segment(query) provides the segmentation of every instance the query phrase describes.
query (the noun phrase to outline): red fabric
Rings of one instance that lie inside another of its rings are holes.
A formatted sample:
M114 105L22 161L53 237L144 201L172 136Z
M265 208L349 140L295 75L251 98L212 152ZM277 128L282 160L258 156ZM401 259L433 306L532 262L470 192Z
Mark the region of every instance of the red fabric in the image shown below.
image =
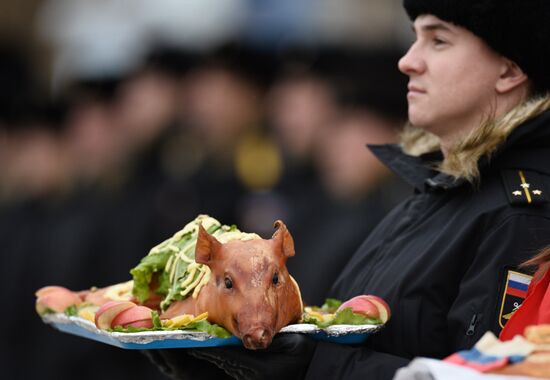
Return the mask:
M536 273L529 287L527 296L520 307L512 316L503 329L500 334L500 340L504 341L512 339L516 335L523 335L525 328L530 325L546 324L550 324L550 271L546 266L546 273L541 277L540 273Z
M502 368L508 365L509 361L508 357L499 358L489 362L483 362L469 361L460 355L460 353L455 353L444 359L444 361L450 363L470 368L476 370L480 372L487 372Z
M445 358L444 361L450 363L459 365L463 365L466 362L464 358L458 353L455 353Z

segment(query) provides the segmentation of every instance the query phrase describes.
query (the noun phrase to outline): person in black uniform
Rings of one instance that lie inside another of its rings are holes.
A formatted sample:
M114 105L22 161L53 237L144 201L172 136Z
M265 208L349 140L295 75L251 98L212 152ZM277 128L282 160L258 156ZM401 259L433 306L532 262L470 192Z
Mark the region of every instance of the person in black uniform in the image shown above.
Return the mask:
M369 338L363 346L353 346L313 341L297 334L285 334L275 339L267 351L255 352L234 348L179 350L159 352L157 359L167 372L174 375L188 356L203 359L201 364L222 370L231 377L246 379L296 378L301 379L391 379L397 369L417 356L441 358L459 350L469 348L487 331L498 333L521 300L521 295L509 290L510 278L529 283L529 274L518 269L518 265L550 242L550 166L550 73L547 69L550 43L550 2L542 0L404 0L404 6L413 23L416 39L399 64L399 69L409 77L408 112L410 127L399 146L371 146L374 153L394 171L414 187L414 193L390 213L368 237L346 266L327 295L344 300L360 294L373 294L385 298L392 310L392 317L383 330Z

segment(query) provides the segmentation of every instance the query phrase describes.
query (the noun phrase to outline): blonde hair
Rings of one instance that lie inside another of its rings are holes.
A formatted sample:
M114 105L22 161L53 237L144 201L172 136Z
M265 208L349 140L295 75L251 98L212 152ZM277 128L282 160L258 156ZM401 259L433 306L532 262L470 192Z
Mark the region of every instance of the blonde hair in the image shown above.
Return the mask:
M436 165L436 170L450 175L458 179L464 179L473 184L479 180L479 172L478 163L481 158L485 156L489 158L506 139L514 129L526 121L535 117L550 108L550 93L543 96L533 98L520 104L498 119L489 118L478 127L467 133L455 144L448 151L443 161ZM431 133L414 127L409 122L405 127L400 139L403 150L408 154L416 156L426 153L435 151L440 149L440 143L439 138Z

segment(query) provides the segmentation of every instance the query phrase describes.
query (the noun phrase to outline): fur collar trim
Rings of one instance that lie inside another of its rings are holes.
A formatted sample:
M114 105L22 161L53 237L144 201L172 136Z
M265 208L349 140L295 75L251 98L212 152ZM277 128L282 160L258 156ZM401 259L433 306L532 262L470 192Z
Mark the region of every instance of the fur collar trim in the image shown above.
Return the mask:
M497 120L491 120L483 124L478 128L465 135L448 153L444 160L437 165L436 169L443 173L448 174L458 179L463 179L474 184L479 178L479 171L478 164L480 159L485 156L490 157L505 141L513 130L525 122L535 117L550 108L550 94L545 96L532 99L519 105ZM401 136L400 144L404 152L410 155L416 156L440 150L440 143L438 137L430 133L407 124Z

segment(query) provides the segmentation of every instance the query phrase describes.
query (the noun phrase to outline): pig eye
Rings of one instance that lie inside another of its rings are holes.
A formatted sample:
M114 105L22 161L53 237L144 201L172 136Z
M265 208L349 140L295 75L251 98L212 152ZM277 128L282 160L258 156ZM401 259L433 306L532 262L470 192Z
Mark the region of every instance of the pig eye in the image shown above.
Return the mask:
M272 282L275 286L276 285L279 283L279 278L278 273L274 273L272 278Z
M225 287L228 289L232 289L233 285L233 283L231 279L232 278L226 277L225 280Z

